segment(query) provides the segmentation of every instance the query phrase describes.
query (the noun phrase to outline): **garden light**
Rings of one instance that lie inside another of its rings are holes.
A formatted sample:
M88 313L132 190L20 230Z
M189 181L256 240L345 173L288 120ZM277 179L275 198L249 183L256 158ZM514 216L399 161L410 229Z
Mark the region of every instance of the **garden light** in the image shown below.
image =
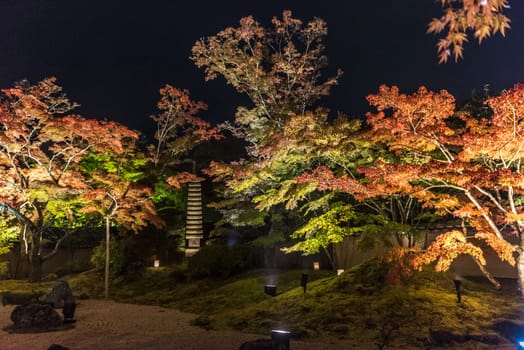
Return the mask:
M517 342L517 350L524 350L524 341L521 340Z
M455 286L457 297L457 302L460 303L461 301L461 286L462 282L459 278L453 280Z
M306 293L307 284L308 280L308 274L304 273L303 273L301 277L301 285L303 288L304 293Z
M313 269L316 271L320 269L320 263L318 261L314 261L313 264Z
M269 285L265 285L264 290L265 293L271 296L275 296L276 294L276 290L277 286L272 284L267 284Z
M291 332L283 330L273 330L272 329L271 334L273 349L280 350L289 350L290 348L290 344Z

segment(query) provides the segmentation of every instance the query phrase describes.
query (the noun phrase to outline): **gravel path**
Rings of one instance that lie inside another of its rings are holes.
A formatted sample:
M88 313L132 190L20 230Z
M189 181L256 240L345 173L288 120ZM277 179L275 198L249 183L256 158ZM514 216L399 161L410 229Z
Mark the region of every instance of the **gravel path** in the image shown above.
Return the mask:
M208 331L190 325L190 321L194 319L196 315L160 307L117 303L111 301L95 300L82 300L77 307L75 314L76 323L73 329L51 332L39 333L11 334L0 329L0 350L46 350L53 343L59 344L73 350L95 350L99 349L110 350L132 349L179 350L238 350L241 344L246 341L262 338L264 336L234 332L226 332ZM332 344L305 343L296 341L291 341L291 350L338 350L355 349ZM0 328L11 325L10 316L14 306L0 307Z

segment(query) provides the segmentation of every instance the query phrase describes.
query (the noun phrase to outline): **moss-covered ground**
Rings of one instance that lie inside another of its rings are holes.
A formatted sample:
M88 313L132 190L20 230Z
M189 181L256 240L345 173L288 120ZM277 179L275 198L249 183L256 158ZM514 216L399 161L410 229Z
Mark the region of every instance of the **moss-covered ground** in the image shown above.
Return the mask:
M505 281L502 290L497 291L485 279L463 279L462 302L458 303L453 281L447 274L424 271L398 285L385 285L377 275L377 267L371 263L336 276L332 271L308 271L309 277L306 294L300 284L302 270L254 270L226 280L206 279L196 281L186 277L181 266L171 266L147 270L142 276L131 279L113 281L110 292L112 299L123 302L160 305L198 314L194 324L211 329L231 329L246 332L265 334L271 329L280 328L292 331L295 338L319 341L339 342L355 345L362 344L379 348L408 346L418 348L429 348L436 340L431 338L440 332L446 332L469 339L489 339L468 348L490 348L491 337L498 337L500 342L509 342L496 329L496 325L507 321L518 323L523 319L524 304L518 296L514 281ZM82 297L99 298L103 297L103 278L91 270L82 274L66 276L75 294ZM24 281L6 280L0 282L0 291L21 292L51 290L53 282L30 284ZM271 296L264 293L264 284L277 284L277 296Z

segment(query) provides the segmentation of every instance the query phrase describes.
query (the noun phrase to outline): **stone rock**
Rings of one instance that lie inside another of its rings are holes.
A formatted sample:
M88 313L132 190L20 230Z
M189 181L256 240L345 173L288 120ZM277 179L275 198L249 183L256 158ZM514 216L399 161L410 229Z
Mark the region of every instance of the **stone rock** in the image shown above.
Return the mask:
M53 344L46 350L69 350L69 348L63 346L58 344Z
M64 302L75 303L75 298L72 293L72 291L67 281L63 280L58 280L53 287L49 295L46 297L45 302L51 304L55 308L63 308Z
M63 323L62 318L52 306L48 304L34 303L32 304L22 305L16 306L10 316L11 320L14 324L12 328L15 330L39 330L43 331L60 327Z
M250 341L243 343L239 349L240 350L275 350L275 348L271 339L259 339L251 341Z

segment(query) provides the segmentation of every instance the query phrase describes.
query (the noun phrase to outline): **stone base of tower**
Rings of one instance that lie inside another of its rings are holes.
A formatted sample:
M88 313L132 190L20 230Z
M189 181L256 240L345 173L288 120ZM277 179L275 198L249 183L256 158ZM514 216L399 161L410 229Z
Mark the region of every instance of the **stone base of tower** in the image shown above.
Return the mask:
M202 237L198 236L194 237L186 237L186 244L185 255L186 257L194 255L195 253L199 251L202 245Z
M190 257L196 254L200 249L201 248L186 248L185 251L185 255L186 257Z

